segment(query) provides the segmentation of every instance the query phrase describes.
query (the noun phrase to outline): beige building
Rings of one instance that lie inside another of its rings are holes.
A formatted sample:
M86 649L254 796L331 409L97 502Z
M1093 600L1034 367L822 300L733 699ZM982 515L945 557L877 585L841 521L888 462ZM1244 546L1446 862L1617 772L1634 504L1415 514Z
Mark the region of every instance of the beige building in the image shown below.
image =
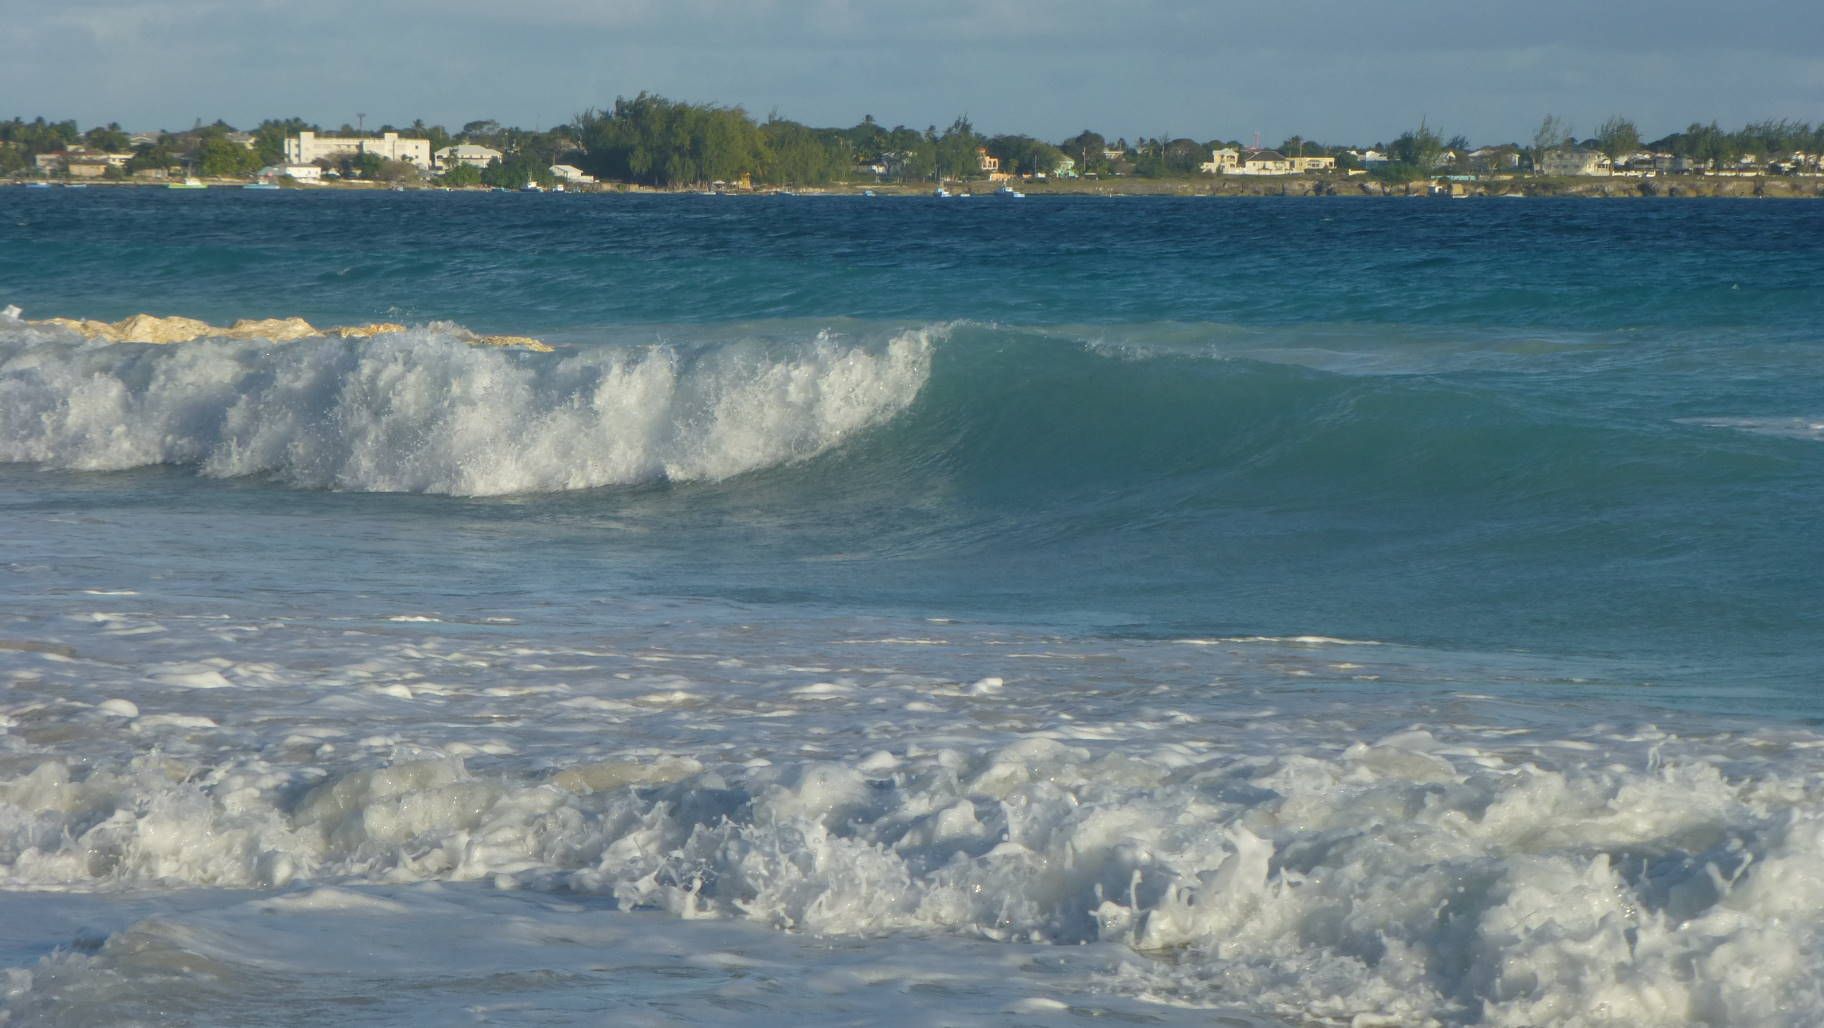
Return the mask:
M582 185L596 183L596 178L571 165L563 164L549 166L548 171L552 176L565 183Z
M488 147L472 144L456 144L437 150L434 155L432 167L438 171L443 171L460 164L485 169L491 162L505 159L502 152Z
M1609 162L1605 156L1598 151L1577 149L1555 149L1545 151L1541 158L1538 169L1543 175L1558 176L1604 176L1610 174Z
M1294 174L1335 171L1336 163L1334 156L1289 156L1287 159Z
M1200 164L1200 170L1209 174L1224 174L1233 173L1233 169L1238 168L1240 163L1240 152L1232 147L1212 151L1212 161Z
M34 159L35 168L42 174L52 174L62 171L74 178L102 178L109 168L124 168L134 155L130 153L111 153L74 146L62 151L38 154Z
M425 139L402 138L395 132L384 133L380 138L319 136L310 131L301 131L298 135L286 138L285 159L288 164L307 164L322 159L338 159L363 153L373 154L387 160L403 161L427 169L431 166L430 142Z

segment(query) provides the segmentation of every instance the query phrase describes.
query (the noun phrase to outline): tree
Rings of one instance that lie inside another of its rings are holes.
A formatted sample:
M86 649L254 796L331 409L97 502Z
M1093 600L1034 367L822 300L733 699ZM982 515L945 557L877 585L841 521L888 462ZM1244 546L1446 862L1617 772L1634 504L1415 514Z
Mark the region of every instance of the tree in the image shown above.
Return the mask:
M440 125L426 125L422 119L415 119L407 131L410 136L427 139L433 152L447 147L451 142L451 135Z
M422 177L418 168L410 162L401 160L383 159L379 167L372 177L380 181L391 183L418 182Z
M364 179L374 179L378 177L384 165L384 159L374 153L363 151L346 159L343 163L344 174L352 177Z
M664 186L707 183L713 180L731 181L760 171L764 160L764 147L759 130L742 109L671 101L655 94L642 93L631 100L618 97L611 112L587 111L573 125L576 139L586 153L584 166L599 177Z
M254 132L255 142L255 152L263 165L278 164L284 157L286 139L303 131L316 131L318 127L296 116L284 119L268 119L261 122Z
M1059 148L1065 153L1077 160L1079 171L1084 174L1099 173L1107 169L1108 161L1104 153L1108 145L1106 139L1101 135L1087 129L1077 135L1060 143Z
M106 127L91 128L83 137L85 143L94 149L112 153L126 152L131 146L130 139L117 123L110 122Z
M1430 176L1445 148L1444 141L1439 133L1429 128L1422 118L1420 126L1401 135L1390 146L1388 152L1394 166L1387 169L1388 174L1397 178L1408 180Z
M846 141L838 134L835 140L820 138L819 134L799 123L771 117L760 129L763 154L761 177L766 182L787 185L816 185L831 182L844 174L849 163Z
M168 137L161 135L157 142L141 144L133 149L134 156L128 160L125 170L130 174L142 171L167 171L177 160L166 141Z
M1683 134L1683 153L1710 168L1718 168L1732 161L1740 152L1739 145L1736 139L1719 128L1716 121L1706 125L1692 123Z
M1598 127L1596 135L1599 149L1609 157L1612 167L1618 167L1639 148L1640 140L1638 129L1632 121L1624 117L1617 115L1609 118Z
M439 177L439 181L446 185L454 187L476 186L484 183L481 170L469 164L457 161L452 163Z
M1532 142L1532 154L1535 171L1541 166L1546 151L1568 145L1572 135L1572 128L1569 122L1548 113L1534 134Z
M225 135L212 133L205 137L195 153L194 160L197 174L207 177L230 178L252 175L260 165L257 153L227 139Z
M940 179L958 179L976 177L981 174L979 155L982 139L975 132L967 115L959 115L948 129L935 139L936 150L935 157L936 171Z

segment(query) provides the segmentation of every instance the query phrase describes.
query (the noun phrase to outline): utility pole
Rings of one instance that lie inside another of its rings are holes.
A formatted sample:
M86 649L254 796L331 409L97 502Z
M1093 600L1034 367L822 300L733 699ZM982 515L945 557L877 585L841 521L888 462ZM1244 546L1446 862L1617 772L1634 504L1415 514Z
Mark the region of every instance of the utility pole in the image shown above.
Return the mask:
M364 126L365 112L357 112L358 125L357 130L358 134L364 134Z

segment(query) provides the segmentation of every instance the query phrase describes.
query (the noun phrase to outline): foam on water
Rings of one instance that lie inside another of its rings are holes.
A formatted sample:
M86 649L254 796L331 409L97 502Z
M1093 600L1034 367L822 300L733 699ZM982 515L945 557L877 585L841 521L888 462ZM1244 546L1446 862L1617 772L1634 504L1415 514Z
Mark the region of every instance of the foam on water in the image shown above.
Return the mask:
M1816 663L1824 451L1816 447L1819 208L1813 205L1060 200L1014 205L360 193L10 191L0 279L25 308L99 318L175 309L216 324L282 310L320 325L422 322L366 341L201 338L178 346L103 345L0 317L0 1022L440 1025L465 1021L834 1024L1813 1024L1824 1021L1824 751ZM457 323L558 341L555 352L477 349ZM1351 239L1351 273L1308 256ZM520 494L482 502L371 493Z
M190 464L210 476L266 475L293 485L347 490L482 495L567 490L665 480L715 480L813 456L909 405L928 375L932 339L942 330L912 330L875 342L844 340L828 332L789 346L732 343L698 355L665 346L581 348L561 355L474 349L461 329L433 325L356 341L316 338L284 343L215 340L164 346L83 343L67 331L0 325L0 460L84 470L114 470L158 464Z
M1824 1012L1808 955L1824 938L1824 738L1794 729L1683 730L1582 715L1529 726L1516 708L1424 676L1436 657L1390 645L1354 648L1346 664L1310 639L1186 647L1169 642L1089 645L923 622L923 646L887 649L745 626L701 634L690 650L643 649L637 633L570 648L476 624L441 642L371 636L337 664L299 627L266 630L263 661L170 661L148 679L84 654L114 645L97 625L62 663L21 650L0 743L0 875L14 891L277 890L258 926L270 946L312 948L310 924L359 920L305 897L391 895L396 934L432 933L443 915L379 890L437 882L492 892L587 898L605 919L641 911L849 939L953 937L1028 947L1099 946L1081 972L1095 990L1189 1007L1237 1005L1297 1021L1362 1015L1398 1023L1809 1023ZM16 1008L39 1010L130 966L150 943L201 960L228 959L223 947L162 925L126 923L92 946L14 974ZM1359 672L1400 680L1363 705ZM957 949L945 972L964 982L980 974ZM324 637L365 638L332 621Z
M1709 427L1733 429L1749 433L1790 438L1824 441L1824 418L1787 417L1688 418L1688 423Z

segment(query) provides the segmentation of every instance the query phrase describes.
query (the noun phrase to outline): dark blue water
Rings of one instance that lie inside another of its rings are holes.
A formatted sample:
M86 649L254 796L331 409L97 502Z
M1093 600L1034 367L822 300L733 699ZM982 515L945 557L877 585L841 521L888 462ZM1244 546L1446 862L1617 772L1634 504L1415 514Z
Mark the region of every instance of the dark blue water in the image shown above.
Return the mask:
M454 321L477 331L539 335L564 345L502 364L529 384L525 393L478 400L520 426L592 389L597 400L635 410L645 393L602 401L599 367L577 385L575 364L604 354L668 353L686 383L694 373L723 387L803 358L821 328L866 352L909 330L932 338L928 371L905 405L828 442L736 464L656 458L620 476L571 479L546 469L528 487L469 488L413 478L312 477L311 466L283 454L252 467L219 462L228 400L201 406L173 429L156 382L189 373L167 350L82 373L122 383L118 434L142 439L150 456L98 464L88 435L43 429L43 410L3 420L14 465L0 471L0 499L10 508L212 510L233 530L281 507L327 541L352 524L407 538L418 527L440 541L370 555L384 580L410 581L414 566L448 593L606 597L620 594L697 599L788 617L793 611L970 617L1075 633L1176 636L1325 634L1443 651L1515 651L1601 662L1615 682L1670 687L1689 702L1811 719L1824 637L1824 206L1766 201L976 200L90 191L0 192L0 305L113 320L142 310L217 321L298 314L317 323ZM785 430L749 407L652 408L667 437L772 439ZM46 384L44 343L19 344L0 362L0 405L74 403L75 386ZM448 340L420 340L393 353L390 386L463 394L479 372L437 364ZM515 455L490 441L405 461L432 468L587 460L543 436L538 452ZM332 409L347 421L358 344L323 354L314 393L285 415ZM175 468L110 476L80 469L175 464ZM401 496L393 492L506 492L508 497ZM294 401L260 393L253 418ZM827 382L840 361L815 364L805 381ZM434 365L436 386L397 384Z

